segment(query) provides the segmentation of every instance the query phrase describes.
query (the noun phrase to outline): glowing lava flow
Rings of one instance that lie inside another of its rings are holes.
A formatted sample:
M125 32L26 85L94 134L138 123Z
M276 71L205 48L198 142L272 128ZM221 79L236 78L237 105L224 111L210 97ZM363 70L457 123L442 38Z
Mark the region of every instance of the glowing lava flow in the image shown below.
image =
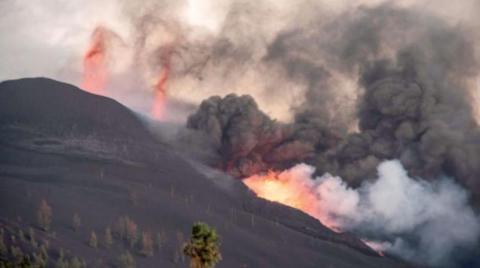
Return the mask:
M320 220L325 225L335 230L336 224L329 219L322 211L321 207L318 206L319 200L314 190L313 183L306 180L304 174L294 174L296 173L288 170L283 172L275 172L271 171L264 175L254 175L243 180L243 183L260 197L268 200L277 202L300 210ZM309 178L308 174L305 175Z
M313 195L310 194L306 188L294 183L282 173L278 173L271 171L264 175L254 175L242 181L259 196L268 200L277 202L299 209L309 214L314 214L314 209L313 204L315 203L315 199Z
M265 175L254 175L243 180L243 183L260 197L268 200L277 202L300 210L319 220L323 224L332 230L340 233L342 230L335 218L330 215L332 206L342 206L341 202L332 201L330 196L336 192L335 182L333 177L328 177L323 183L319 184L312 180L313 168L303 165L281 172L269 172ZM384 250L391 246L387 243L363 240L363 242L384 257ZM326 198L324 201L322 195Z
M160 120L165 117L165 106L167 90L167 83L169 78L171 65L172 46L168 46L160 58L162 67L158 80L154 88L155 97L151 112L151 116L156 119Z
M105 89L107 81L107 74L106 57L107 37L108 33L106 29L102 27L97 27L93 33L90 45L84 56L83 61L84 72L83 75L83 80L81 86L84 89L92 93L97 94L104 94Z

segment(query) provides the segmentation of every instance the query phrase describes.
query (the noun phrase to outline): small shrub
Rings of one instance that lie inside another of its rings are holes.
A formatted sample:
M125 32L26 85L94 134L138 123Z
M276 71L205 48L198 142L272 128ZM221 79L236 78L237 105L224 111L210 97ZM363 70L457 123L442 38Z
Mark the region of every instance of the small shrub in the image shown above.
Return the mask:
M84 267L81 262L77 257L75 257L71 259L69 263L68 268L80 268Z
M137 266L133 257L130 253L131 252L127 251L119 257L118 262L120 268L134 268Z
M24 256L23 252L20 248L15 246L11 246L10 251L11 254L14 259L16 264L20 264L24 260Z
M8 251L7 247L5 243L4 236L4 232L3 228L1 229L0 230L0 256L4 256L7 255Z
M35 248L37 247L37 243L35 239L35 234L34 229L30 227L28 230L29 242L30 240L31 245Z
M126 238L129 243L130 247L133 248L138 238L138 230L137 224L128 218L127 217L126 226Z
M141 254L145 256L153 256L154 251L153 244L153 240L150 233L148 232L144 232L142 233L141 246Z
M40 255L45 261L45 263L48 259L48 245L44 244L45 245L41 245L40 248L39 253L40 251Z
M41 254L33 253L33 260L32 264L33 267L37 267L41 268L42 267L46 267L46 261L42 256Z
M24 233L22 230L19 230L19 231L18 235L21 242L25 242L27 241Z
M138 238L138 228L136 223L127 216L123 217L120 217L118 221L117 222L117 229L119 233L121 238L127 242L131 248L133 248Z
M43 231L49 231L52 220L52 208L50 207L45 199L42 199L39 207L37 213L37 217L38 223L41 229L45 230Z
M75 213L72 218L72 228L74 231L78 231L81 226L81 219L79 215L80 214Z
M109 227L107 227L105 231L104 238L104 244L106 248L110 248L113 244L113 239L111 231Z
M58 254L58 256L57 260L55 264L55 268L68 268L68 263L64 258L64 253L63 249L59 249Z
M96 233L93 230L90 235L89 242L88 240L88 245L93 248L97 248L98 244Z
M156 245L155 245L159 253L165 243L167 239L165 231L161 230L163 231L157 233L156 238Z

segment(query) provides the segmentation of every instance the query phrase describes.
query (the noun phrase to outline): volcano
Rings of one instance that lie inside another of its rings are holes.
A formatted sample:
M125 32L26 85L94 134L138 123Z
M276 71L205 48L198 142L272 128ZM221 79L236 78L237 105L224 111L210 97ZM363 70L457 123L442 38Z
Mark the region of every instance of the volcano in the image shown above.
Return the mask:
M5 245L19 249L25 254L36 250L29 235L35 233L36 246L47 245L47 266L53 266L61 257L67 260L78 256L89 267L116 267L120 255L128 249L139 267L185 267L187 262L179 248L187 238L192 223L202 221L214 226L221 237L221 251L224 258L217 267L412 267L408 264L375 252L352 234L333 232L317 220L298 210L258 198L239 181L195 163L177 153L174 149L152 136L136 114L114 100L85 92L73 86L44 78L31 78L0 83L0 226ZM127 217L134 223L139 233L157 234L162 243L156 246L153 256L144 256L135 246L131 247L121 241L115 230L119 219ZM37 213L43 199L51 209L51 225L48 232L40 229L37 220ZM103 235L108 227L114 232L112 246L104 246ZM99 247L93 247L89 241L93 232L98 235ZM1 262L10 261L3 256Z

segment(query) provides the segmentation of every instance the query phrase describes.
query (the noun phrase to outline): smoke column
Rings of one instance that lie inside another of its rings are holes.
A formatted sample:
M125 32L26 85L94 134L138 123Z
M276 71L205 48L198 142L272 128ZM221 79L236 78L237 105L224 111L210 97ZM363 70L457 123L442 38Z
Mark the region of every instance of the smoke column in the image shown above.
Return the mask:
M298 208L316 218L329 227L339 231L355 231L369 241L373 240L380 249L407 259L430 265L446 267L454 266L455 255L460 254L465 250L474 246L478 241L480 233L480 219L468 205L468 196L465 190L450 179L444 178L431 182L410 178L398 160L382 162L377 168L378 178L371 182L365 182L357 189L351 189L341 178L327 174L317 177L313 176L315 168L304 164L300 164L288 170L277 173L271 172L265 175L256 175L245 179L244 183L260 197Z

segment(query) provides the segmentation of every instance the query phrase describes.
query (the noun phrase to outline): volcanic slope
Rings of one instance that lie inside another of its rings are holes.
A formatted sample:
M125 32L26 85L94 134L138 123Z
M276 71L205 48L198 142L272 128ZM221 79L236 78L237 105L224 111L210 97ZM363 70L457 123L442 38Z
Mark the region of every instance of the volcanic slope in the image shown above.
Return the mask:
M65 260L76 256L84 260L88 267L116 267L120 255L128 251L133 255L138 267L186 267L188 260L183 258L180 247L188 238L191 225L197 221L204 221L216 228L221 237L223 259L217 267L409 267L409 265L377 254L351 234L336 234L311 217L297 210L257 198L238 181L193 163L178 155L167 145L153 138L133 112L112 99L90 94L70 85L43 78L31 78L0 83L0 226L4 231L3 239L7 247L18 246L25 255L48 243L49 266L53 265L63 250ZM121 237L120 219L127 217L137 225L136 233L152 237L155 245L153 256L146 257L141 254L142 249L138 241L131 247ZM43 199L52 208L52 222L48 232L42 231L37 223L37 211ZM107 248L104 237L106 228L111 228L113 235L113 244ZM88 242L92 232L97 234L98 248L91 247ZM32 247L29 235L30 226L35 234L36 247ZM78 215L75 225L73 218Z

